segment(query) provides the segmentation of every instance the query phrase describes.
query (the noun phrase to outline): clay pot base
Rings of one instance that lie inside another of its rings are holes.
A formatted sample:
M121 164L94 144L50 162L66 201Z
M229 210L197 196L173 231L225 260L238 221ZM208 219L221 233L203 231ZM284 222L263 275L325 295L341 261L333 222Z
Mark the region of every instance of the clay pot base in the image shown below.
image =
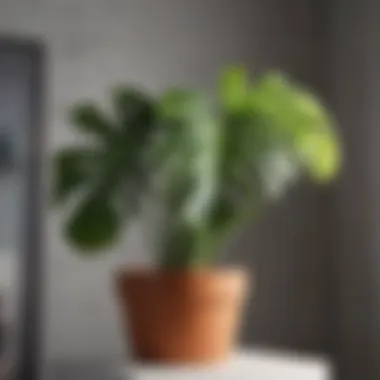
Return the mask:
M130 339L134 358L140 361L160 363L211 363L225 360L235 345L243 307L247 295L248 283L248 276L244 270L236 269L216 269L193 272L170 272L121 270L116 277L117 290L127 335Z

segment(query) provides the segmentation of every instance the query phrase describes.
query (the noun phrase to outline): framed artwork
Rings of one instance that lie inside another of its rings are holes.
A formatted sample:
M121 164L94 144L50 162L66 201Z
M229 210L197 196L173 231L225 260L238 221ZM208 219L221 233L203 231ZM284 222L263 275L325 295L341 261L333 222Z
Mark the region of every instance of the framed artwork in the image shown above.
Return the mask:
M2 376L14 379L38 380L41 374L41 316L43 275L42 268L42 180L43 132L42 127L43 119L42 115L44 80L43 76L45 55L43 44L35 41L7 37L0 37L0 269L0 307L1 316L10 314L1 325L0 346L3 357L1 361ZM2 233L3 228L12 226L12 231ZM13 208L3 209L8 204L14 204ZM4 243L6 237L10 237L8 244ZM11 333L6 330L10 324ZM9 306L13 312L5 310Z

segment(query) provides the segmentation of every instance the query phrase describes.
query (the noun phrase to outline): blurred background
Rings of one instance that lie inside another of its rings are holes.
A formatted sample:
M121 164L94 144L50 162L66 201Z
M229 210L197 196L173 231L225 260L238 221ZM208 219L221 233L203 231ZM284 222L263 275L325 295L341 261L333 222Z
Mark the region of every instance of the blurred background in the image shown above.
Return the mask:
M121 82L139 83L155 90L174 84L211 88L219 67L232 62L243 63L256 73L268 68L280 68L313 88L336 113L340 126L346 158L341 176L334 185L322 190L302 183L277 207L270 211L262 221L245 231L232 247L226 261L247 264L257 275L257 291L246 317L242 338L245 344L331 355L336 362L342 379L374 379L380 376L380 370L377 358L380 353L380 241L379 237L380 201L378 166L380 75L379 69L380 3L374 0L192 0L0 0L0 39L8 46L28 39L41 46L43 51L43 86L37 85L29 74L34 61L9 49L0 49L0 295L4 329L12 331L17 312L11 299L18 282L18 268L23 258L20 247L24 183L22 162L30 120L32 99L44 95L44 167L48 173L48 158L54 149L74 139L65 120L67 108L79 99L90 98L103 101L108 87ZM140 223L136 222L120 248L89 262L73 254L60 235L60 214L49 209L46 196L44 231L44 258L43 359L49 379L83 379L80 368L93 367L93 362L103 368L119 360L123 350L117 311L112 294L112 272L118 263L148 263L150 259ZM92 378L107 378L98 369Z

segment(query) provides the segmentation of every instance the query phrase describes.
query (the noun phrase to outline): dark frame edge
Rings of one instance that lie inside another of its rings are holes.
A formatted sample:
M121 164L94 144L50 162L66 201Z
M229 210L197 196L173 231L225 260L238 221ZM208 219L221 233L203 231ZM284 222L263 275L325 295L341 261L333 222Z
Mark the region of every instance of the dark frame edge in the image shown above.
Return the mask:
M20 256L21 255L18 326L19 330L16 357L12 372L17 380L39 380L43 375L43 359L42 355L43 331L43 280L44 276L43 263L43 219L44 209L42 200L44 191L43 168L43 161L45 145L44 132L45 117L43 108L46 91L46 60L47 54L44 42L36 38L26 38L10 36L0 36L0 52L25 54L31 62L30 75L28 79L29 99L29 122L27 128L27 161L25 166L26 176L23 204L24 208L21 229L22 240Z

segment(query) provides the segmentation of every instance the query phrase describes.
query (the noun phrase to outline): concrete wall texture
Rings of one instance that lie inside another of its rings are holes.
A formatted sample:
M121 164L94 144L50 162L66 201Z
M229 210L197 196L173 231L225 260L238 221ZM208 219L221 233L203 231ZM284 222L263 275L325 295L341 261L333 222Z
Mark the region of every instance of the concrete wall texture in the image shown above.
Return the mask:
M47 45L47 115L48 151L74 139L64 120L67 107L78 99L89 98L104 100L106 89L120 81L138 83L155 90L174 84L210 87L220 66L232 62L243 62L256 71L269 67L281 68L323 93L326 64L323 59L325 53L323 13L323 2L308 0L211 0L205 1L165 0L2 0L0 16L0 33L40 38ZM235 260L253 266L258 276L258 292L247 316L244 338L247 342L261 343L323 351L330 350L329 330L330 312L330 279L327 270L329 237L324 228L325 194L305 185L293 191L287 200L270 212L260 225L249 229L232 248ZM46 251L46 353L49 358L106 358L121 354L122 346L116 308L112 293L112 269L119 263L147 262L148 258L140 225L133 226L123 247L91 261L72 255L72 249L61 240L59 229L61 214L49 213L46 225L47 246Z

